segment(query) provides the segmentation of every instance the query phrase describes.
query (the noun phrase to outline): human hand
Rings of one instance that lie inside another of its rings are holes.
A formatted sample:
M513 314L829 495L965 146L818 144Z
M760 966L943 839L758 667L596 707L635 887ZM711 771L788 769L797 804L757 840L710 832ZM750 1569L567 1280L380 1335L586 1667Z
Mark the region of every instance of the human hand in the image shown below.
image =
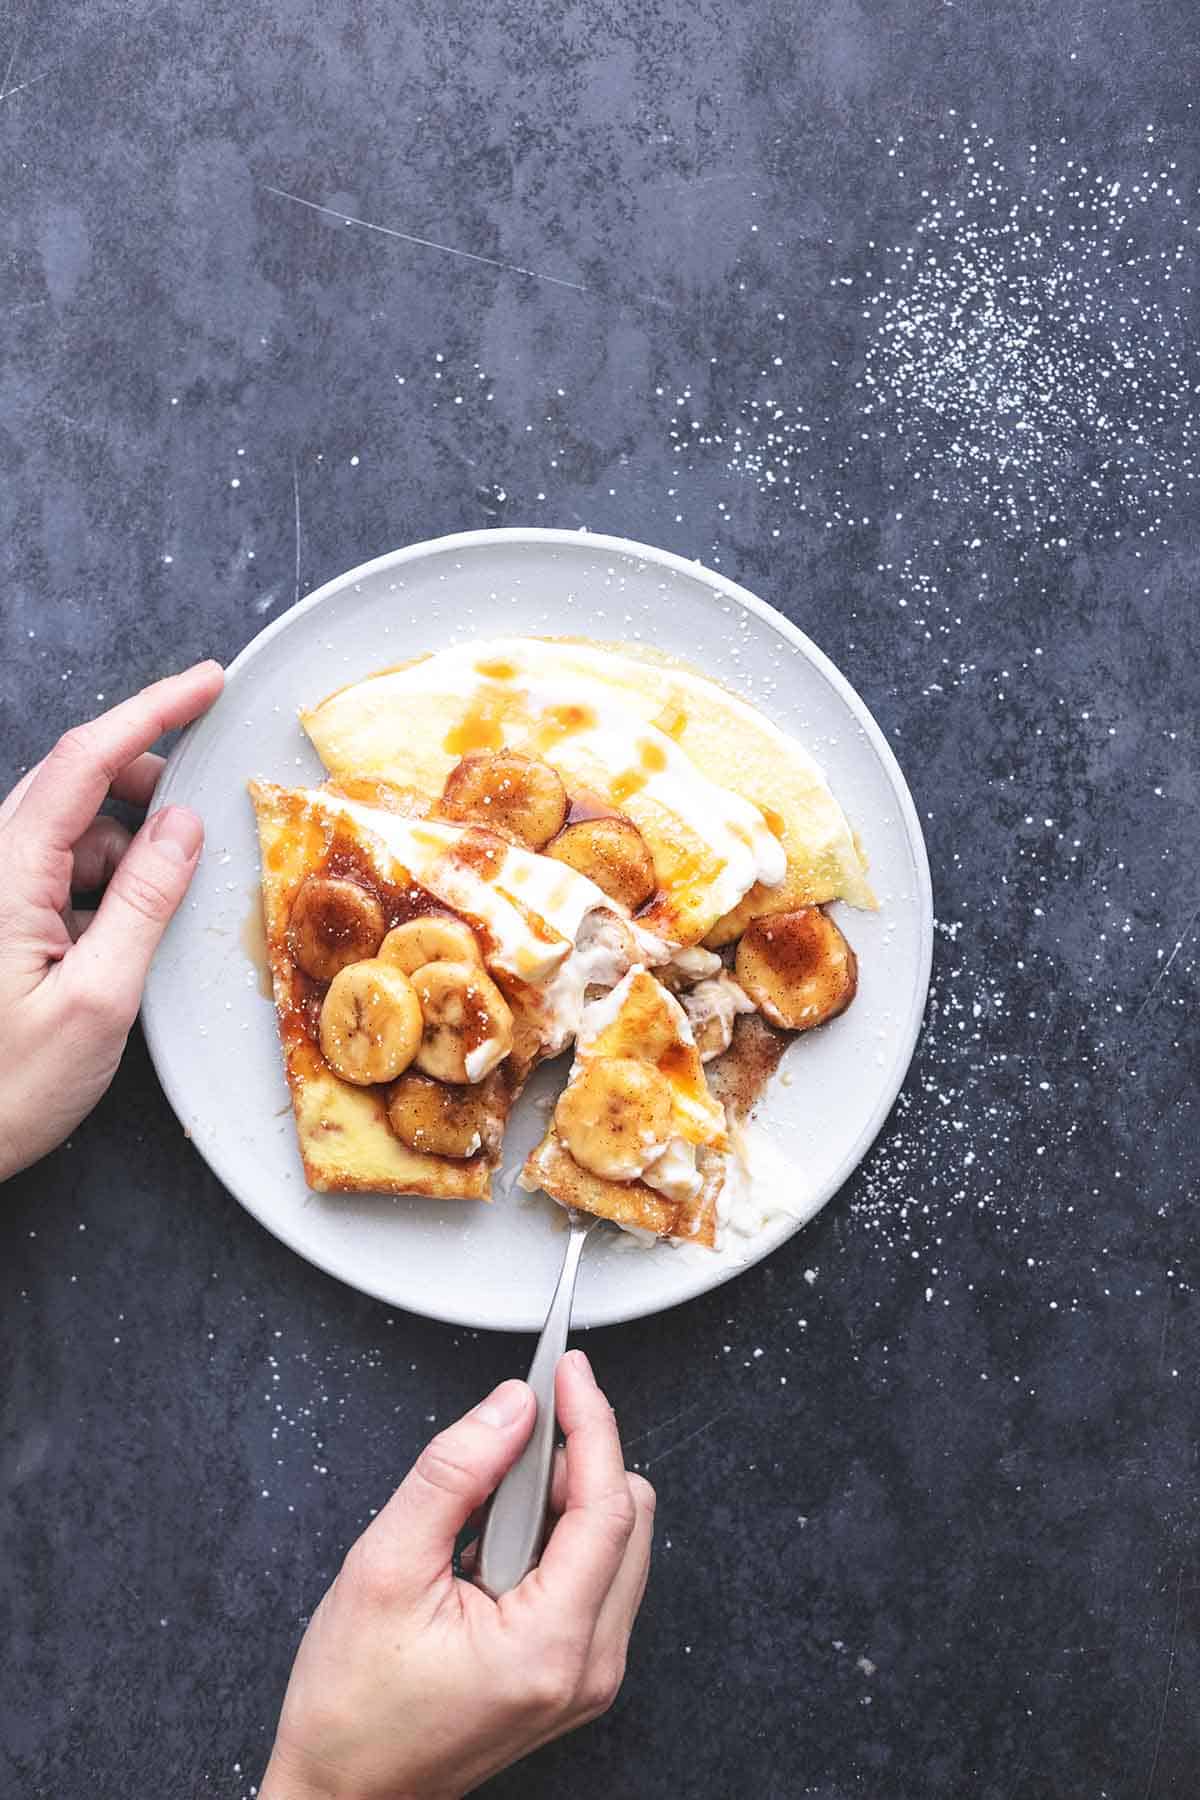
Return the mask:
M496 1602L451 1569L455 1539L517 1458L532 1428L536 1404L526 1383L509 1380L428 1446L400 1487L352 1549L308 1626L293 1667L261 1800L455 1800L513 1761L608 1709L623 1679L628 1640L645 1588L653 1529L654 1491L644 1479L626 1472L614 1417L583 1353L574 1350L557 1367L556 1404L567 1445L555 1472L552 1508L558 1515L539 1566Z
M211 661L155 684L96 719L69 731L0 805L0 1014L6 1029L0 1075L0 1180L29 1164L59 1144L100 1099L112 1080L139 1005L149 961L187 886L199 856L204 831L200 819L187 809L172 806L157 813L133 838L117 820L96 813L109 794L138 807L148 805L163 763L147 749L163 732L184 725L206 710L222 689L223 670ZM108 884L95 916L71 912L71 892L95 892Z

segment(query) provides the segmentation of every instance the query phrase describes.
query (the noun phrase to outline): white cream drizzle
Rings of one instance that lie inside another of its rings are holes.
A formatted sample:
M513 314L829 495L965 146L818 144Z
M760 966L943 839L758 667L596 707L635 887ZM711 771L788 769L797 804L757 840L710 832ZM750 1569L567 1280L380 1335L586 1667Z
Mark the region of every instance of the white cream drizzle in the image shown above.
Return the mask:
M661 939L643 930L592 881L565 865L505 843L494 875L489 878L453 854L470 828L442 821L411 819L321 790L306 790L305 796L317 809L346 816L365 835L359 840L385 880L394 875L374 850L375 842L421 886L452 909L486 927L491 940L488 962L532 988L548 1053L558 1053L576 1033L588 985L617 980L630 962L618 943L616 925L606 934L602 920L615 920L639 961L659 963L671 952ZM529 915L540 921L535 931Z
M704 881L705 911L714 919L732 909L756 882L775 887L786 877L787 854L755 805L706 776L675 741L601 676L603 668L629 660L574 644L568 647L535 639L501 639L449 647L428 658L377 678L379 690L373 695L367 682L356 691L359 709L403 705L403 692L428 690L432 682L468 707L490 695L515 696L529 720L505 722L505 743L518 749L539 738L550 712L577 706L587 721L544 744L537 740L530 747L565 774L590 786L599 767L611 781L627 772L637 773L638 790L619 804L636 821L646 810L660 810L710 850L712 860ZM735 695L724 696L731 716L751 716L761 731L762 717ZM790 757L807 754L779 733ZM599 673L578 672L593 659ZM685 691L691 679L681 670L678 681ZM482 673L490 666L504 675Z
M769 887L779 885L786 873L786 852L754 805L704 776L674 740L613 695L605 683L556 673L551 686L517 676L511 684L535 715L530 732L536 734L539 715L564 706L584 708L597 721L555 741L542 753L562 771L584 781L597 765L612 777L629 768L642 746L650 746L664 766L650 771L643 762L637 770L642 786L623 805L635 820L646 803L662 809L709 849L717 865L705 885L706 902L717 916L731 910L757 881Z

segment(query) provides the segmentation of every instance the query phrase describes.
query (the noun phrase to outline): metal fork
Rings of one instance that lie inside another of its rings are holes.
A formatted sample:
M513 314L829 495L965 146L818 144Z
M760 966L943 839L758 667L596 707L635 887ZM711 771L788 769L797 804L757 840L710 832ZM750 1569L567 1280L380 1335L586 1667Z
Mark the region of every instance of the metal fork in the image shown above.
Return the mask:
M569 1229L561 1272L527 1377L537 1403L536 1420L526 1448L495 1491L482 1529L476 1575L476 1583L494 1599L515 1587L538 1562L545 1535L556 1437L554 1386L555 1371L567 1342L578 1269L583 1248L598 1218L569 1209Z

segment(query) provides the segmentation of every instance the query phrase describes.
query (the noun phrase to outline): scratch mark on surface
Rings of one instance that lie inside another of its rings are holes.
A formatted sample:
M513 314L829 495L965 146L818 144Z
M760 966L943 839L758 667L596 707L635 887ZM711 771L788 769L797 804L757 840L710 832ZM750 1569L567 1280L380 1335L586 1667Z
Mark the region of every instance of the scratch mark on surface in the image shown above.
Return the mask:
M675 1414L664 1420L660 1421L628 1440L625 1444L625 1450L631 1449L634 1445L639 1444L698 1409L702 1402L693 1401Z
M352 216L264 183L267 192L349 225L376 232L415 246L433 249L448 255L586 294L592 292L584 284L429 239Z
M294 530L295 548L294 571L294 604L298 603L300 596L301 564L301 523L298 473L296 461L293 457L292 472L294 511Z
M676 1451L686 1446L705 1433L734 1409L730 1407L719 1412L695 1430L657 1454L645 1463L647 1468L654 1466Z
M1184 929L1159 973L1131 1020L1130 1029L1136 1024L1150 1003L1158 989L1168 974L1175 960L1200 916L1200 904L1191 915Z
M1173 1677L1181 1614L1182 1592L1184 1568L1181 1563L1178 1574L1176 1601L1165 1682L1153 1754L1143 1800L1150 1800L1158 1765Z
M44 80L64 66L63 64L57 64L12 86L7 86L7 75L4 86L0 89L0 102L5 101L11 97ZM9 69L11 73L12 59L10 58Z
M18 91L14 89L10 89L9 84L23 34L23 28L17 34L14 39L3 81L0 85L0 100L6 99L10 91Z

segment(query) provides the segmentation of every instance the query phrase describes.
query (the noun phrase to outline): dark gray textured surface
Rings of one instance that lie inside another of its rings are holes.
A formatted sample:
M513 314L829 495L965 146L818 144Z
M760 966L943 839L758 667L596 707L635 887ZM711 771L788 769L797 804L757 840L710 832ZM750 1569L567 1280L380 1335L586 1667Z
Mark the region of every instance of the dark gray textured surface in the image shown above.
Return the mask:
M1007 531L933 414L909 418L908 449L862 435L862 377L875 325L856 298L933 200L963 195L975 133L1014 166L1035 142L1058 180L1073 161L1124 187L1173 165L1137 220L1146 256L1173 255L1181 366L1195 383L1196 42L1190 5L693 2L427 5L27 0L0 20L2 592L3 767L12 776L70 719L193 656L231 656L268 617L333 573L405 541L492 522L588 524L718 562L799 620L858 685L898 748L926 823L941 921L928 1032L899 1109L864 1171L800 1240L711 1299L589 1344L662 1507L658 1553L625 1693L610 1718L494 1784L495 1794L1163 1800L1199 1786L1195 1349L1198 554L1185 431L1150 405L1188 387L1138 354L1122 455L1139 472L1110 503L1070 477L1059 518ZM526 1350L390 1315L297 1262L241 1213L189 1151L135 1042L112 1095L67 1149L5 1190L0 1215L3 1577L0 1784L5 1795L247 1794L262 1766L294 1640L343 1549L428 1436ZM731 447L738 418L760 446L777 410L796 426L795 457ZM1052 369L1081 354L1071 336L1049 345ZM449 249L342 223L345 214Z

